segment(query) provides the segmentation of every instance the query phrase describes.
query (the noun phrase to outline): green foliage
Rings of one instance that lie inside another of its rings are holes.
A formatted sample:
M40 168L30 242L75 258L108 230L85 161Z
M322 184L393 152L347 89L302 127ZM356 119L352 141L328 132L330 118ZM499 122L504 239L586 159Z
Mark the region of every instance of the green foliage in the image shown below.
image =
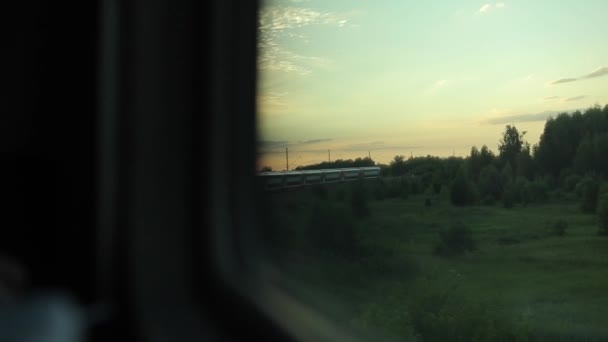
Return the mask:
M492 202L501 197L502 190L500 174L494 165L488 165L481 171L478 184L478 188L480 196L486 202Z
M370 215L369 200L369 194L367 188L363 182L357 182L351 186L351 191L350 204L354 215L359 218L366 217Z
M377 200L381 201L385 199L388 195L388 187L386 183L383 179L380 178L373 182L372 187L373 197Z
M398 155L394 157L394 158L390 163L389 165L390 173L393 177L398 176L400 176L406 173L407 169L406 170L405 157L402 155Z
M604 193L600 196L598 201L597 214L599 230L600 234L604 235L608 235L608 194Z
M515 165L517 157L523 150L527 149L529 154L529 146L523 139L526 132L519 133L516 127L514 126L507 125L500 141L499 142L499 157L504 164L508 164Z
M534 158L543 171L557 176L562 170L572 167L581 174L594 171L604 175L608 175L608 159L603 157L608 146L608 114L597 105L588 109L583 113L576 111L570 114L561 112L557 117L548 119L536 151Z
M310 214L306 234L312 247L326 254L353 257L357 255L360 248L357 233L356 223L351 213L343 206L331 202L315 201Z
M450 225L448 229L442 230L439 233L439 240L435 246L434 253L438 255L445 256L460 255L467 251L474 251L476 248L470 229L460 222L455 222Z
M582 196L581 210L585 213L595 213L596 211L598 201L599 185L597 181L590 177L585 177L577 186Z
M515 322L504 316L490 305L472 297L468 298L456 292L455 288L444 290L437 290L430 286L426 285L414 295L414 299L410 305L410 315L413 328L422 341L440 342L451 341L471 342L476 341L525 341L529 339L528 329L519 322Z
M566 191L571 192L575 191L576 185L580 182L581 178L579 175L575 174L571 174L563 178L562 184L562 188Z
M450 195L451 203L456 206L464 206L472 203L474 199L474 191L471 185L462 171L461 170L452 183L450 190Z
M510 182L514 179L514 173L510 162L507 162L501 171L501 175L500 175L503 186Z
M545 180L539 178L527 183L524 189L528 203L536 203L544 201L548 198L548 186Z
M467 168L469 176L472 180L476 181L479 177L482 167L481 162L482 164L481 156L479 150L474 145L471 150L470 155L467 161Z
M349 159L345 160L339 159L329 162L325 161L317 164L313 164L304 166L299 166L294 169L297 170L311 170L324 169L347 168L351 168L366 167L375 166L376 163L368 157L364 158L356 158L355 160Z
M514 183L512 182L506 184L503 192L501 200L504 207L508 209L512 208L514 206L517 199L517 190Z

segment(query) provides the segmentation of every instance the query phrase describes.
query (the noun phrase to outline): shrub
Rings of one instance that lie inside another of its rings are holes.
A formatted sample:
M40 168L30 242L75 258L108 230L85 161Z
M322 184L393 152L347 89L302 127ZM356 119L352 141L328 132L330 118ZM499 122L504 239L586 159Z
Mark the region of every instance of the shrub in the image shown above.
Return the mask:
M314 249L333 255L338 255L351 257L357 255L359 248L359 243L357 234L356 223L351 214L342 205L338 205L327 202L318 201L314 203L309 219L307 233L308 240Z
M366 186L361 182L356 182L351 188L351 195L350 202L352 210L355 216L359 218L365 217L370 215L370 211L368 201L368 192Z
M566 191L571 192L575 190L576 186L580 181L581 177L575 174L572 174L565 177L562 183L562 188Z
M458 255L462 254L467 251L474 251L476 248L474 240L473 240L471 231L465 225L460 222L455 222L446 230L441 230L439 233L439 240L436 245L434 251L435 254L443 256Z
M402 177L398 179L387 180L387 189L386 193L387 197L392 198L397 198L401 197L402 198L407 199L408 195L410 191L408 182Z
M505 208L512 208L514 205L516 201L517 197L515 185L511 182L506 185L502 195L502 203Z
M373 190L374 199L382 201L383 200L387 197L388 193L387 186L385 182L381 179L378 179L375 183L374 181Z
M541 179L536 179L535 181L529 182L525 185L524 191L526 195L528 203L536 203L544 201L548 198L548 186L546 181Z
M526 189L528 185L529 181L526 178L522 177L518 177L513 183L513 189L515 193L515 201L524 205L526 205L530 202L528 193L527 193Z
M481 172L479 177L478 186L479 191L481 198L483 198L485 202L489 201L493 202L494 200L499 199L502 191L500 174L494 165L487 165Z
M608 194L603 194L600 198L598 202L597 213L599 230L600 234L604 235L608 235Z
M458 206L464 206L471 203L474 197L473 191L469 182L463 172L461 170L455 178L450 189L450 199L453 205Z
M490 305L473 298L467 298L459 294L453 289L441 291L435 289L431 286L427 286L415 294L409 309L411 323L414 330L422 341L464 341L468 342L481 341L520 341L529 339L528 329L520 322L513 321L496 310Z
M599 183L590 177L586 177L577 185L578 191L582 196L581 210L585 213L596 213L598 195L599 189Z

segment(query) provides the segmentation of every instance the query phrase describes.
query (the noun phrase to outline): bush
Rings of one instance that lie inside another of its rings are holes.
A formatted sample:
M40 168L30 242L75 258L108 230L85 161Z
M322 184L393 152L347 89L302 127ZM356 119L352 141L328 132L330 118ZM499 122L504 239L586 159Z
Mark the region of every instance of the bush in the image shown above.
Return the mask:
M308 240L312 245L313 248L328 254L351 257L357 255L359 250L359 243L357 233L356 222L350 213L343 206L334 204L327 202L318 201L314 203L309 219L307 233Z
M548 187L547 182L541 179L537 179L533 181L526 184L524 190L526 198L528 203L536 203L544 201L548 198Z
M515 185L511 182L506 185L502 195L502 203L505 208L512 208L516 202L517 196Z
M498 199L499 199L502 191L500 174L496 168L496 167L492 165L487 165L481 172L479 177L478 186L479 191L481 198L483 198L485 202L493 202Z
M365 217L370 215L370 211L368 203L368 199L369 195L366 186L361 182L356 182L351 188L351 195L350 202L352 210L355 216L359 218Z
M604 235L608 235L608 194L604 194L600 197L597 209L598 222L599 230L600 234Z
M434 252L435 254L443 256L458 255L462 254L467 251L474 251L476 248L474 240L473 240L471 231L465 225L459 222L453 224L446 230L441 230L439 233L439 240L435 247Z
M387 197L388 193L387 186L385 182L382 179L378 179L373 185L373 195L375 199L381 201L385 199Z
M584 213L595 213L596 211L598 199L599 186L598 182L593 179L589 177L585 177L577 186L577 192L580 193L582 198L581 209Z
M565 177L562 183L562 187L565 191L569 192L573 192L575 190L576 186L580 181L581 177L575 174L572 174Z
M454 289L441 291L435 290L431 286L427 286L414 295L414 299L410 305L410 318L414 331L422 341L464 341L468 342L479 341L524 341L529 339L528 329L522 324L505 317L497 310L493 310L492 306L472 298L467 298L456 293Z
M399 198L407 199L410 192L409 184L402 176L398 179L387 180L387 188L386 193L387 197L392 198Z
M450 199L453 205L458 206L464 206L469 204L473 202L474 198L474 193L472 188L463 171L460 171L452 183L450 190Z

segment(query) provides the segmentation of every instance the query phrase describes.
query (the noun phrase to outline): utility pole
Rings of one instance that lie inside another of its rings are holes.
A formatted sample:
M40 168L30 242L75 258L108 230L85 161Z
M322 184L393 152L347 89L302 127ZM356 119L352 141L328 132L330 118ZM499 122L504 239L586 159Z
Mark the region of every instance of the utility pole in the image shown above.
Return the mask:
M368 151L368 159L372 160L371 159L371 153L369 149Z
M289 165L288 154L288 150L287 146L285 151L286 157L286 170L289 171Z
M331 163L330 150L329 148L328 151L328 162Z

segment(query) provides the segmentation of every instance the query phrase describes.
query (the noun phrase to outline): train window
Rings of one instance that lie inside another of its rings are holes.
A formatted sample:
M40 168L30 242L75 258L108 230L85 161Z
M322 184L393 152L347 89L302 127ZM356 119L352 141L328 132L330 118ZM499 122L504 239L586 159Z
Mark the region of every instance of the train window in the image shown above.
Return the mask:
M378 1L273 0L264 2L259 14L257 123L258 137L258 180L263 188L265 220L260 232L271 262L289 291L342 328L360 336L431 341L514 340L608 340L605 266L608 259L608 166L605 156L608 146L608 47L605 43L607 1L455 1L433 2L384 0Z

